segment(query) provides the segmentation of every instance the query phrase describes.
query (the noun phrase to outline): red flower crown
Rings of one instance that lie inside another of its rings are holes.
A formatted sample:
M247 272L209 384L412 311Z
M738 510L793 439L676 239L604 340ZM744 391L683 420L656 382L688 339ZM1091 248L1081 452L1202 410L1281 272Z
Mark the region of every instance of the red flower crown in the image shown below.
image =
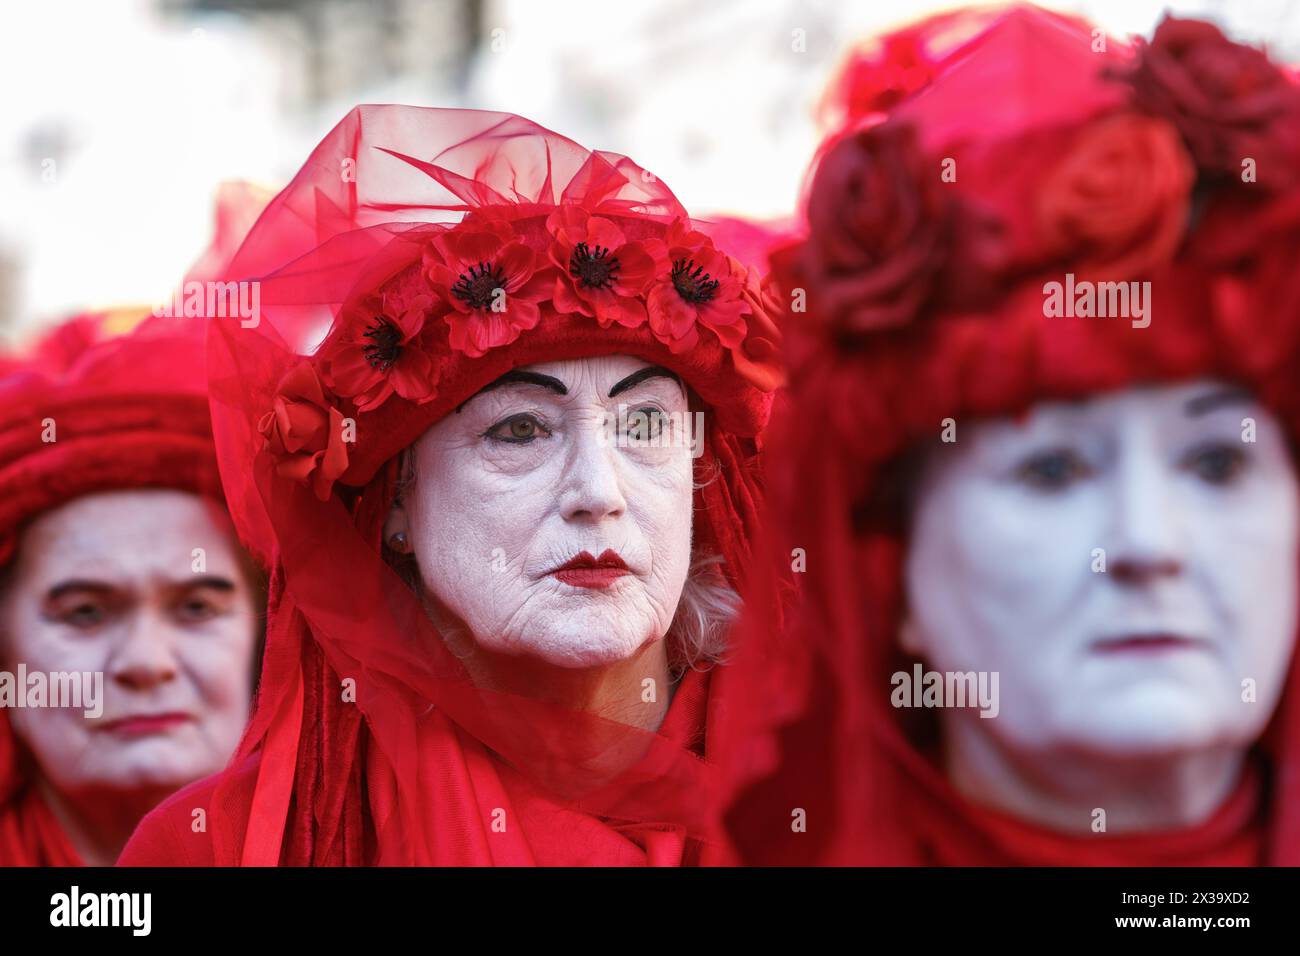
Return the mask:
M376 287L357 291L343 307L333 329L314 356L288 371L259 427L281 475L309 484L321 500L328 499L334 483L349 467L344 415L375 412L394 396L420 406L439 397L439 356L454 352L475 359L514 343L524 333L560 315L584 316L600 329L642 329L676 356L698 348L704 335L716 340L729 354L735 375L759 390L771 393L781 382L780 348L772 294L757 272L715 248L711 239L680 216L669 221L595 214L577 205L560 205L544 216L511 217L508 209L477 208L452 228L415 229L403 237L398 270Z
M905 49L910 81L896 96L867 96L868 113L825 145L807 198L808 238L773 255L782 286L807 289L807 329L855 354L881 333L904 331L926 316L986 309L1031 275L1058 267L1113 281L1149 274L1183 254L1192 238L1202 253L1222 237L1193 236L1231 207L1241 235L1252 233L1244 220L1300 184L1300 86L1260 50L1230 41L1214 24L1166 17L1150 42L1111 50L1078 48L1090 35L1056 14L1019 7L970 44L923 63L927 30L953 31L951 17L941 17L904 32L906 43L885 44L886 59L871 67L888 79L898 72L890 57ZM963 69L973 50L987 56L1058 58L1058 69L1023 68L1030 77L1052 76L1059 90L1021 89L1006 84L1006 71L985 71L997 88L969 88ZM992 136L956 113L975 113L985 97L990 104ZM1024 96L1024 103L996 106L999 98ZM964 100L957 111L949 93Z

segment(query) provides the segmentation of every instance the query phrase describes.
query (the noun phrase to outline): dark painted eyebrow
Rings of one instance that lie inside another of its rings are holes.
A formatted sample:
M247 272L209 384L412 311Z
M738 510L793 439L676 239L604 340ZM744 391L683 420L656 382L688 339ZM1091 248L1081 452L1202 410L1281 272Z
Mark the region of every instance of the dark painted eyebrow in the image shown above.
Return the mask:
M562 396L567 394L567 388L562 381L554 377L524 370L512 370L492 381L457 406L454 412L459 413L465 406L476 397L494 389L510 384L531 384L545 388Z
M510 384L529 384L542 387L562 396L567 394L567 388L562 381L552 376L524 370L512 370L494 380L458 405L454 412L458 413L473 399L491 390ZM668 369L661 366L649 366L631 374L618 382L611 389L607 397L612 398L650 379L661 377L669 378L681 386L680 377Z
M681 380L678 375L666 368L659 366L649 366L631 374L614 385L608 393L608 397L612 398L623 392L628 390L647 380L660 377L669 378L681 386Z
M115 586L106 582L83 579L70 579L53 586L47 593L46 598L52 600L57 599L68 593L83 591L88 591L105 594L119 589Z
M173 582L173 586L185 589L197 587L205 587L221 591L230 592L235 590L236 586L235 582L227 578L219 576L202 576L202 577L178 579Z
M72 579L58 583L47 592L47 600L55 600L69 593L88 591L99 594L111 593L121 589L117 586L107 582L84 579ZM206 587L225 592L233 592L236 587L234 582L224 577L210 575L198 577L178 579L169 583L170 587L184 589L199 587Z
M1203 394L1188 400L1185 406L1185 413L1191 417L1197 417L1213 411L1225 405L1248 402L1252 399L1250 394L1242 389L1229 388Z

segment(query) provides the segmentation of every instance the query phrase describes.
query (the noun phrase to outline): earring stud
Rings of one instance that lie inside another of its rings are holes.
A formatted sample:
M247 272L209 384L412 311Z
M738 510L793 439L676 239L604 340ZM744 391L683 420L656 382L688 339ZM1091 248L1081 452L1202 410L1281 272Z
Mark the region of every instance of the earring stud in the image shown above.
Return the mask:
M405 532L399 531L390 536L389 543L391 549L397 551L405 551L407 546L407 536Z

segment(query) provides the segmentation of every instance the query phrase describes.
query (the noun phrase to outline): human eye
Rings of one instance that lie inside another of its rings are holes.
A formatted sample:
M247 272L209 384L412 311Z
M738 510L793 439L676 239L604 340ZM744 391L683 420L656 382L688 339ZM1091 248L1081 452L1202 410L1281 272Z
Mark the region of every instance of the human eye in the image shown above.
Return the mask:
M1212 442L1195 447L1184 456L1181 463L1183 467L1210 485L1226 486L1238 480L1248 465L1247 454L1238 443L1220 442Z
M198 624L218 616L224 611L224 605L209 595L201 592L195 592L185 596L174 604L172 611L177 620L186 624Z
M482 436L488 440L513 444L528 444L540 437L547 437L552 433L538 417L530 413L518 413L500 420L487 429Z
M1035 453L1022 460L1014 470L1015 479L1039 491L1060 491L1091 475L1092 469L1080 454L1068 448L1058 448Z
M653 405L646 405L635 409L627 415L628 437L635 441L649 441L657 438L661 435L669 420L667 413L662 409Z
M74 630L91 634L110 620L113 610L108 601L94 593L73 593L62 596L54 602L48 613L48 617Z

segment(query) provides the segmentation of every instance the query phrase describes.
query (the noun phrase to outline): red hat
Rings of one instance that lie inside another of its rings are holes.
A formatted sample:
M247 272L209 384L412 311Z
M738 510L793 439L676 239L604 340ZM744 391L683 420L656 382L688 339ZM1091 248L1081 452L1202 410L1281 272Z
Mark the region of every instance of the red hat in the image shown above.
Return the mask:
M748 600L740 669L755 692L748 709L737 704L734 836L750 859L922 863L925 854L908 821L947 819L913 744L902 733L884 694L863 693L896 671L903 543L897 530L863 525L863 504L878 500L887 468L914 443L938 434L943 420L1017 415L1041 400L1078 398L1139 383L1214 376L1245 384L1300 438L1300 275L1293 260L1300 243L1300 86L1259 51L1233 43L1211 24L1168 18L1148 42L1128 46L1077 21L1026 6L992 13L958 12L904 31L899 42L932 51L930 39L971 17L981 18L981 33L918 58L926 74L874 104L822 148L807 202L807 236L773 253L775 278L795 305L784 318L790 380L789 401L770 434L769 500L780 526ZM1300 691L1294 673L1267 741L1279 768L1265 855L1271 863L1300 860L1300 799L1292 778L1300 760ZM1045 318L1044 285L1069 273L1104 282L1151 281L1155 306L1148 328L1117 318ZM786 842L768 840L771 808L816 805L819 826ZM857 80L894 90L898 71L883 61ZM985 853L984 861L1034 862L1004 836L1001 851ZM791 547L808 551L808 572L790 576ZM789 608L769 607L764 595L791 594Z
M0 566L11 559L25 521L77 497L98 491L144 487L167 487L221 496L207 402L203 342L194 326L161 319L148 319L128 335L112 334L126 322L134 324L143 317L137 313L96 313L79 316L63 324L40 341L30 355L16 361L0 384Z
M363 105L352 110L318 147L253 229L224 278L258 283L261 307L258 323L214 321L209 360L217 438L232 511L245 538L273 560L267 651L258 703L235 769L200 792L179 795L142 828L123 860L141 863L177 857L222 863L574 862L574 827L590 836L590 860L625 860L634 833L637 859L689 859L709 837L709 775L679 714L658 735L474 686L428 620L415 594L384 561L381 527L393 499L399 454L448 412L513 367L550 360L628 353L675 371L712 415L700 466L707 480L696 494L696 548L721 557L724 578L737 585L756 518L758 440L780 377L779 339L762 281L698 231L666 185L622 155L589 150L518 116L491 112ZM591 782L590 762L615 742L646 748L647 759L618 781ZM225 807L202 848L186 835L188 806L201 799ZM684 708L706 709L709 674L687 675L679 692ZM508 803L531 822L498 837L487 811ZM343 677L356 680L356 704L339 702L338 685Z

